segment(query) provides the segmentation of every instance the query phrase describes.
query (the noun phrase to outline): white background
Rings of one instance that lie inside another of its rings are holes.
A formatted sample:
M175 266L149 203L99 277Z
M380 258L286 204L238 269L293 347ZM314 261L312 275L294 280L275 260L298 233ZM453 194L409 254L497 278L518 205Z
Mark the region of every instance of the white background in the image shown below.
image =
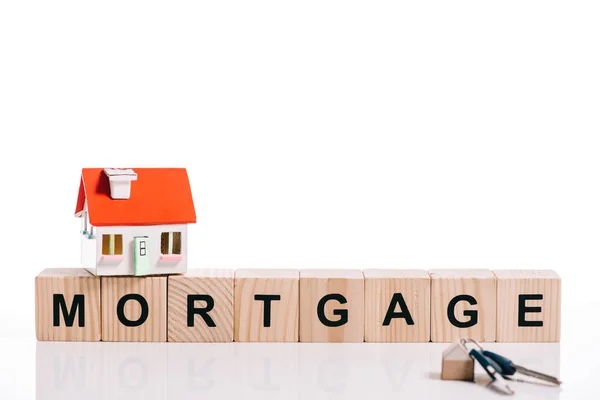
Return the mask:
M10 340L21 341L34 354L34 276L46 267L77 267L79 262L79 222L73 216L82 166L183 166L188 168L199 222L189 230L191 267L340 268L396 267L411 268L552 268L563 277L563 331L561 371L569 359L572 377L578 376L577 355L581 350L598 355L598 280L600 276L600 5L596 1L408 2L306 1L298 2L270 1L102 1L0 1L0 232L2 277L0 281L0 337L6 341L4 359L20 359ZM4 389L30 386L31 374L0 378Z

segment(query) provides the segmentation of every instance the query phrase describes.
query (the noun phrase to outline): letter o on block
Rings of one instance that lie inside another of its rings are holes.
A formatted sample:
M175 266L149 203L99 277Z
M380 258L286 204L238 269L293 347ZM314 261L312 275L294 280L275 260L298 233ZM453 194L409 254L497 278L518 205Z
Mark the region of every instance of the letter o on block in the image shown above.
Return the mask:
M364 342L364 281L362 271L358 270L300 270L300 342Z
M167 277L150 276L146 277L102 277L102 341L135 342L166 342L167 334Z
M470 338L483 342L495 342L496 324L496 279L491 270L475 269L440 269L429 271L431 279L431 342L454 342L462 338Z
M35 279L36 331L37 339L41 341L100 341L101 337L100 300L100 278L93 275L81 268L74 269L47 269L41 272Z

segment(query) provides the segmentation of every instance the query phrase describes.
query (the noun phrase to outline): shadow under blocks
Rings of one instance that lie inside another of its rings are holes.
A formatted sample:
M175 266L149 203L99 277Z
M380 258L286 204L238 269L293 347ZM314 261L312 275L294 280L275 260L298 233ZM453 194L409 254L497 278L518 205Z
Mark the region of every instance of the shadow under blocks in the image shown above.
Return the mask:
M272 269L190 269L187 273L164 276L96 276L82 268L66 269L45 269L35 278L36 336L39 341L122 342L278 342L451 342L468 337L483 342L559 342L561 327L561 279L553 270L537 270L438 269L434 270L396 269L323 269L315 270Z

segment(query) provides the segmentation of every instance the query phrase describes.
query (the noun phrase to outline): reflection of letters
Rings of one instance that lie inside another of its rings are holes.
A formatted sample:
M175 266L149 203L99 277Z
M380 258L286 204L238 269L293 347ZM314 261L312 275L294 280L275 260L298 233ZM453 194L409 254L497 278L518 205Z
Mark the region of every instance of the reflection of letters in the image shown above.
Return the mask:
M348 373L348 367L347 363L336 360L328 360L321 363L318 370L318 379L319 385L324 391L331 392L339 392L344 391L346 384L346 380Z
M411 369L412 369L413 361L407 359L406 361L400 362L393 360L386 360L382 362L383 367L386 372L390 386L394 392L403 390L401 389L405 384L408 375Z
M119 387L125 389L138 390L146 386L148 375L146 365L138 359L128 359L121 363L118 369L118 375Z
M200 367L196 367L196 359L188 359L188 386L190 389L203 390L210 390L214 384L214 380L211 376L214 369L215 358L211 358L211 359L207 361Z
M267 358L263 358L263 374L264 378L261 384L254 385L256 389L260 390L269 391L280 391L280 385L275 385L271 383L271 360Z
M85 357L66 357L64 364L61 364L61 357L57 356L54 359L54 384L56 388L70 387L69 380L72 380L72 386L79 388L84 388L86 378ZM61 368L62 365L65 368Z

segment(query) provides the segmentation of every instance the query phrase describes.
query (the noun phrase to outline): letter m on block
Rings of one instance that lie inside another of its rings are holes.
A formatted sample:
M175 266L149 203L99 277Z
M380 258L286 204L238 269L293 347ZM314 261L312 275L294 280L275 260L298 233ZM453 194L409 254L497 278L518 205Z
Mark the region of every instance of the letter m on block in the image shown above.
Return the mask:
M82 294L75 294L69 311L63 294L53 294L53 327L60 327L60 314L62 313L66 327L72 327L75 321L75 317L78 316L78 327L85 327L85 296Z

